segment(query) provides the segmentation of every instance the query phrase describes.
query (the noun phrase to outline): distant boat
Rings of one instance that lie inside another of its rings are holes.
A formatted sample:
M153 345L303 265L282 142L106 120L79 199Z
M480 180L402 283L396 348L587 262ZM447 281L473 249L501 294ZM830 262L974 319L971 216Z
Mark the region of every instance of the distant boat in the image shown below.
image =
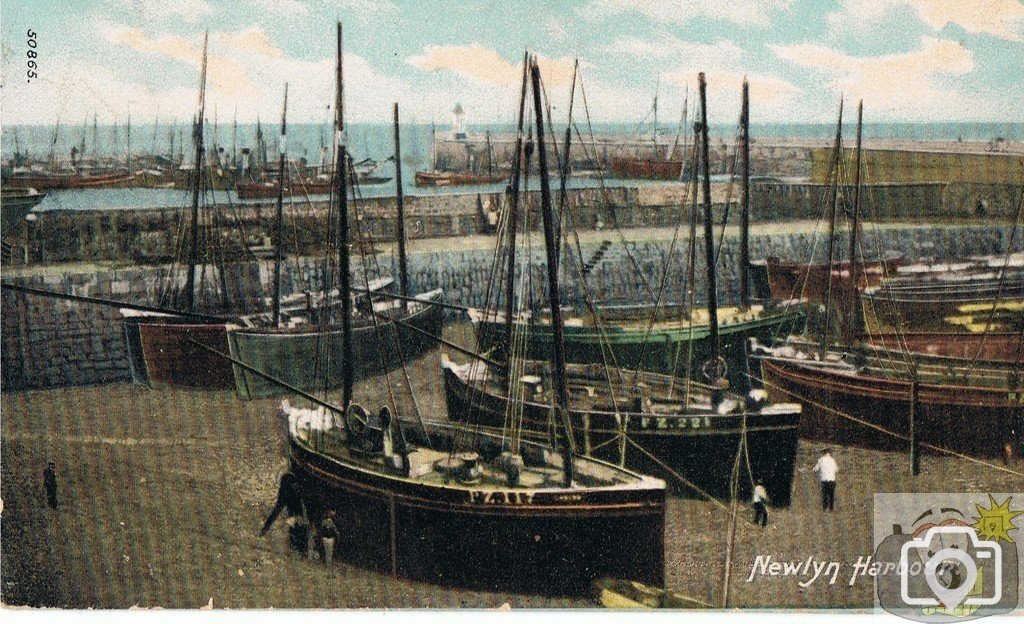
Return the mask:
M236 183L235 188L239 198L244 200L277 198L279 186L276 181L268 180L260 182L242 182ZM284 187L284 196L301 196L324 195L330 194L332 186L331 181L315 180L291 180Z
M612 157L610 164L610 170L612 178L627 179L668 180L677 181L682 179L684 163L682 160L629 157Z
M478 185L499 183L506 180L507 175L493 174L479 174L460 172L428 171L416 171L415 176L415 186L430 186L434 187Z
M134 178L134 173L124 169L104 169L88 172L16 172L11 174L4 183L7 187L24 189L31 188L42 190L58 190L114 187L123 185Z

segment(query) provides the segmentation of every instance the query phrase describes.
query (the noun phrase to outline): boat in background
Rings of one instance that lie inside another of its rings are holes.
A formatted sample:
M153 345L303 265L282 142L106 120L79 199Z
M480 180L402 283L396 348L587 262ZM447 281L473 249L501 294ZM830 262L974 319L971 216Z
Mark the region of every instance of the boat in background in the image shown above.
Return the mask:
M662 159L631 157L611 157L610 162L610 176L619 179L665 180L676 181L683 179L683 173L684 161L674 159Z
M464 172L436 171L417 171L414 178L416 186L427 186L434 187L480 185L500 183L505 181L508 176L499 174L480 174Z
M135 177L134 173L126 169L100 169L68 172L16 171L10 174L4 182L5 186L17 189L59 190L74 189L119 187L127 184Z

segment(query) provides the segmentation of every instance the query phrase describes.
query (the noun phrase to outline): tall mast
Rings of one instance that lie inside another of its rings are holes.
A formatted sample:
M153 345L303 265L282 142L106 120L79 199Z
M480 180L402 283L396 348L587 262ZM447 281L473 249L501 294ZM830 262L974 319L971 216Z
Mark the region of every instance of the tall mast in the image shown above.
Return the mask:
M399 106L396 101L393 106L394 128L394 150L396 193L396 208L397 212L396 235L399 258L399 264L400 292L403 297L409 297L408 270L407 259L404 202L404 195L402 183L400 134L399 111ZM408 308L408 301L403 304Z
M558 219L556 223L555 256L560 265L561 255L562 229L567 207L567 186L571 162L570 157L571 145L572 117L577 76L579 63L577 58L575 62L569 103L567 127L564 140L563 161L560 168L560 189Z
M702 71L699 75L699 94L701 111L700 166L703 201L703 225L705 244L706 276L707 286L707 308L709 319L710 362L717 378L710 380L714 387L711 404L716 405L721 401L722 395L719 378L721 371L719 367L720 356L719 333L717 314L717 287L710 177L709 164L709 145L705 75Z
M743 168L742 187L742 199L740 229L740 290L741 310L747 311L750 305L749 288L749 259L750 193L749 183L750 175L750 147L749 124L749 84L745 77L742 87L741 127Z
M283 247L283 201L286 176L286 133L287 127L286 123L288 92L288 83L285 83L284 98L282 113L279 163L279 179L276 212L276 219L274 281L273 320L274 327L279 327L281 320L281 282Z
M523 150L524 117L528 79L528 55L524 51L520 99L518 111L517 130L511 173L511 184L507 191L509 197L508 230L507 236L509 248L506 280L505 307L505 341L506 349L505 358L507 363L511 356L515 287L516 245L521 174Z
M485 143L486 141L488 175L489 177L493 176L493 155L491 141L491 133L489 129L485 132Z
M131 158L132 154L131 145L131 118L130 107L129 105L128 112L126 130L126 168L131 169Z
M842 124L843 102L841 99L834 148L832 166L835 176L830 211L829 228L827 244L825 269L827 273L828 284L826 289L825 314L820 341L820 353L824 355L828 334L832 289L832 269L834 254L834 243L839 193L842 141Z
M532 81L537 137L538 164L540 169L542 214L548 269L548 283L554 341L553 348L553 371L557 402L556 411L561 420L563 435L561 449L563 458L564 480L565 487L571 487L573 480L573 441L569 416L568 390L565 375L565 347L564 343L555 245L556 235L553 221L551 195L544 139L544 114L541 101L539 68L535 58L530 67Z
M186 309L190 312L196 312L195 287L195 276L198 254L198 219L203 159L203 130L205 107L205 90L206 84L208 31L204 36L204 40L200 76L200 82L196 118L193 125L195 152L192 183L191 228L191 245L186 287Z
M856 255L857 250L860 213L862 150L862 135L863 101L860 100L858 106L856 137L853 211L849 241L849 253L851 289L851 321L849 325L850 331L855 333L855 326L860 320L860 303L858 294L859 272Z
M94 158L98 159L100 154L99 147L98 118L96 113L94 112L93 118L92 141L92 151Z
M347 196L347 158L345 125L344 118L344 92L342 44L342 24L339 20L337 27L336 101L335 105L336 123L336 147L335 170L339 208L338 252L339 256L339 295L341 300L342 346L342 366L343 381L342 408L346 413L351 403L354 383L353 372L353 349L351 331L351 318L352 306L350 294L350 263L348 241L349 230Z
M159 124L159 108L158 108L155 115L154 120L153 133L152 133L150 154L153 156L157 155L158 128Z
M233 115L232 132L232 146L231 167L233 171L237 171L237 106ZM287 89L287 83L286 85L286 91Z

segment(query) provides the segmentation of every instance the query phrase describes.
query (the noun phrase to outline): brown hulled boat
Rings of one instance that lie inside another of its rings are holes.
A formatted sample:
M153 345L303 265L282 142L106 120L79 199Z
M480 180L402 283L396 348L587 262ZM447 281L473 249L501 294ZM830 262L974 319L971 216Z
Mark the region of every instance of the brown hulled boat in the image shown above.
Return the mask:
M958 334L933 332L915 331L899 333L875 333L865 336L865 345L885 349L904 349L914 353L960 359L970 362L974 360L1004 364L1024 361L1024 332L1008 332L964 333Z
M507 179L507 175L499 174L478 174L466 172L424 171L417 171L414 178L416 186L462 186L491 184L503 182Z
M611 177L623 179L669 180L674 181L680 180L685 163L681 160L625 157L614 157L609 160Z
M235 189L239 198L244 200L277 198L279 191L279 184L275 181L266 181L262 182L249 182L236 184ZM284 187L284 196L330 195L332 185L331 181L311 180L307 181L291 180Z
M829 269L828 263L810 263L788 262L776 257L769 257L764 260L752 262L751 277L760 296L766 293L773 299L784 300L804 298L813 301L823 301L828 295L828 288L831 281L834 299L851 291L851 263L834 261ZM894 275L903 260L903 254L891 254L882 259L857 263L857 290L878 286L886 276Z
M191 342L196 341L225 354L228 350L228 330L237 326L224 323L219 324L201 323L161 323L143 322L137 324L147 379L155 387L168 386L215 390L225 390L234 388L234 379L230 364Z
M111 187L120 186L125 184L134 178L134 174L126 169L116 169L91 172L65 172L61 173L41 172L23 172L11 174L3 183L13 188L34 188L40 190L58 190Z
M915 428L920 441L950 451L981 457L996 457L1005 455L1007 447L1019 452L1024 441L1024 391L1020 360L1006 364L969 362L954 358L930 358L905 352L884 351L878 348L867 351L825 351L823 358L817 348L801 349L790 345L765 352L762 369L765 388L771 401L797 401L805 406L800 428L802 436L812 439L889 450L908 450L912 413L916 414ZM912 377L908 363L914 363L919 382L916 404L912 411Z

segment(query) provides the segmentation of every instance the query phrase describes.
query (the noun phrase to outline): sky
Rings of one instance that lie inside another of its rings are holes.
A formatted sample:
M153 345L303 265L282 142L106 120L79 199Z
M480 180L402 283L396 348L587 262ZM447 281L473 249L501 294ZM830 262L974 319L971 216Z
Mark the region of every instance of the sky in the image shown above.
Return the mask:
M2 121L6 124L78 124L96 114L100 123L124 122L128 115L140 123L190 119L195 109L203 34L209 32L209 78L207 115L242 122L279 119L284 83L289 82L289 121L326 123L334 92L335 20L344 22L346 117L353 122L390 120L392 102L400 102L404 121L449 123L454 103L461 102L470 123L513 122L523 50L537 53L556 122L567 106L574 60L578 58L587 111L594 122L637 122L648 116L657 93L660 119L679 118L688 89L692 102L698 71L708 75L709 116L714 123L736 119L743 76L750 80L753 122L823 123L834 120L840 97L864 100L867 122L1024 121L1024 0L556 0L543 3L521 0L5 0L0 7L2 42ZM27 79L27 32L36 32L38 77Z

